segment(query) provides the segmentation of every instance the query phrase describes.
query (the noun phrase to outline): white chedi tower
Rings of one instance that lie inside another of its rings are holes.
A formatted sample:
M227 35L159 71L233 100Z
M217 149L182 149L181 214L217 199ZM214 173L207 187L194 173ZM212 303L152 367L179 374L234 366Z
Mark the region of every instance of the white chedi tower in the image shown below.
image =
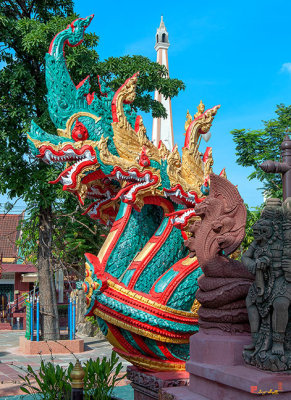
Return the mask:
M172 151L174 144L172 115L171 102L170 98L166 99L162 94L160 94L156 89L154 99L162 103L165 108L167 113L167 119L159 118L153 118L152 141L157 147L161 139L163 142L170 151ZM155 49L157 52L157 61L160 65L164 65L169 71L168 58L168 49L170 44L168 38L168 33L165 26L162 16L159 28L157 29Z

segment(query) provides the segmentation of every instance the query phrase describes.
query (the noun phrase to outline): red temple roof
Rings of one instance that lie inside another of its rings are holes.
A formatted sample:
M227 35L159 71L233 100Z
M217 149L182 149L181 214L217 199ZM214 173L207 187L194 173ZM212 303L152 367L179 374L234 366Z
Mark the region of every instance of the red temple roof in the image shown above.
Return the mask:
M24 213L16 215L10 214L0 214L0 257L3 256L3 262L14 262L18 255L18 250L15 242L19 238L20 234L20 230L17 229L21 220L24 218Z
M26 273L37 272L37 270L35 266L31 264L7 264L3 263L2 266L2 273L17 272Z

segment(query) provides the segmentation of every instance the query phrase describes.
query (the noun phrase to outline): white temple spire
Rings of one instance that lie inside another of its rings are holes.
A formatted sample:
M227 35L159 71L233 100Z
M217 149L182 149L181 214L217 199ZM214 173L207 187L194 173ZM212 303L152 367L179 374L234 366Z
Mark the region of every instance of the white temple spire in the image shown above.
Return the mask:
M171 106L171 102L170 98L166 99L157 91L155 91L155 100L161 102L165 108L167 112L167 119L159 118L154 118L153 120L152 141L157 147L161 139L163 142L170 151L172 151L174 145L173 130L172 111ZM157 51L157 61L160 65L164 65L169 72L168 57L168 49L169 45L168 34L162 16L159 28L157 29L156 38L155 50Z

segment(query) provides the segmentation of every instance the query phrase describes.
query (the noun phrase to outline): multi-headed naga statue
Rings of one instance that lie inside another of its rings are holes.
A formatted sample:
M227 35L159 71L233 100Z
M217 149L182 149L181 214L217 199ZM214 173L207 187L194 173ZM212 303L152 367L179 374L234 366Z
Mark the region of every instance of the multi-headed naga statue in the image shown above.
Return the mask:
M182 151L182 161L176 146L170 152L161 141L157 148L147 137L141 117L135 115L130 105L134 100L138 74L133 75L114 93L101 83L101 97L90 91L89 78L76 85L71 80L64 57L64 45L75 46L82 42L84 31L91 21L90 17L75 21L55 37L46 56L46 77L50 115L59 135L49 135L34 123L28 136L29 143L33 153L47 163L66 163L66 168L53 183L61 183L64 189L76 195L81 203L93 199L86 212L92 218L112 227L98 255L86 254L86 276L83 286L87 296L87 315L96 315L102 331L118 353L134 364L147 369L170 370L184 369L189 352L189 337L198 330L197 309L199 305L195 298L198 277L202 274L196 258L189 258L183 242L186 237L185 229L189 220L195 216L195 205L202 202L207 191L213 161L210 147L202 156L198 149L199 137L208 132L219 105L196 115L187 128L185 145Z

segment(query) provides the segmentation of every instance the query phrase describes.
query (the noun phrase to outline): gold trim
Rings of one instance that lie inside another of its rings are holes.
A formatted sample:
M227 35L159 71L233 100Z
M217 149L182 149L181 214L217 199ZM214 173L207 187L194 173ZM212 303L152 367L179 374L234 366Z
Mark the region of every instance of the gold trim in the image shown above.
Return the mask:
M187 132L187 130L190 125L192 121L192 117L190 113L189 114L189 110L187 110L186 117L185 125L184 126L185 132Z
M194 316L192 312L190 312L179 310L174 309L156 302L130 290L119 285L110 280L107 281L109 287L110 287L119 292L126 295L131 298L153 307L176 315L183 316L190 318L194 318Z
M88 270L88 275L85 279L84 282L87 282L89 286L89 289L87 294L86 294L89 299L90 297L90 301L91 303L91 298L94 290L93 288L93 284L94 282L92 278L92 272L90 268L90 266L88 262L85 262L85 268L87 273ZM90 305L87 305L87 309L89 306Z
M75 142L71 142L71 141L59 143L58 145L52 144L51 142L47 141L42 141L35 139L33 139L28 133L27 135L28 139L33 142L33 143L37 149L38 149L43 146L49 146L56 151L60 151L67 145L72 145L74 149L80 149L85 145L91 146L93 148L97 147L97 146L99 142L94 141L90 140L81 141Z
M156 243L152 243L148 242L138 255L133 259L133 262L138 262L143 260L152 250L155 247Z
M174 363L176 362L166 363L161 361L157 361L153 359L148 360L144 357L140 357L128 356L121 353L120 356L132 363L132 364L142 368L154 370L159 371L172 371L177 370L181 371L185 370L185 363Z
M118 231L119 230L114 230L116 231L110 231L105 241L98 254L98 256L100 263L101 263L109 247L115 236Z
M193 262L197 261L197 257L190 258L189 255L187 258L182 261L182 265L187 265L187 266L192 264Z
M97 308L94 310L94 314L100 317L106 321L114 325L127 330L135 333L142 336L148 337L148 338L164 342L173 343L188 343L190 339L182 339L172 338L144 330L133 326L117 319L106 314L102 311Z
M191 310L195 316L196 315L198 318L198 311L201 305L198 301L199 300L195 299L191 308Z

